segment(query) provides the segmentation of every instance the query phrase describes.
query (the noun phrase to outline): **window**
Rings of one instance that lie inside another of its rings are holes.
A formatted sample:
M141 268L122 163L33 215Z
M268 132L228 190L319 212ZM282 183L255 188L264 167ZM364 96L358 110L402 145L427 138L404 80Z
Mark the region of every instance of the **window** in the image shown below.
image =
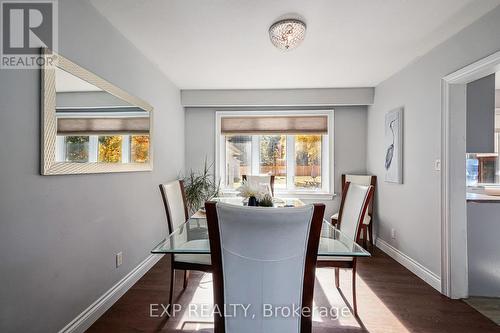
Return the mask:
M120 163L122 159L122 136L99 136L98 141L99 142L98 149L98 162L111 163Z
M242 175L249 174L252 172L251 159L252 136L225 136L225 144L226 170L227 180L225 183L226 187L235 188L241 185L242 179Z
M81 163L84 162L88 162L89 158L89 136L64 136L65 154L64 161L69 162L77 162Z
M466 174L467 186L479 186L487 184L500 184L500 165L498 149L500 142L500 133L496 132L495 135L495 153L470 153L466 155Z
M149 160L149 146L150 144L149 135L105 135L69 136L59 135L56 140L56 162L62 162L85 163L89 162L110 163L147 163Z
M314 188L312 189L322 188L321 183L321 157L322 135L298 135L294 137L295 147L295 167L294 184L295 188Z
M217 174L224 192L231 192L242 184L242 175L275 175L274 189L277 194L328 194L334 192L330 182L332 172L333 124L333 111L315 111L311 112L299 111L280 111L270 112L254 111L252 112L217 112L217 130L218 142L216 152L217 166Z
M495 137L494 135L495 144L494 153L470 153L466 154L466 182L467 186L473 187L487 185L500 185L500 156L499 152L500 142L500 109L497 108L495 118Z
M150 117L148 112L133 106L121 106L117 107L61 107L56 109L56 129L57 133L56 140L56 162L125 164L130 163L148 163L150 159Z
M145 163L149 161L149 135L134 135L129 137L131 141L130 144L131 149L130 154L130 161L134 163Z
M287 167L286 163L287 159L286 152L286 147L287 135L262 135L258 136L259 148L259 170L258 174L274 175L275 179L274 188L286 188L287 178Z

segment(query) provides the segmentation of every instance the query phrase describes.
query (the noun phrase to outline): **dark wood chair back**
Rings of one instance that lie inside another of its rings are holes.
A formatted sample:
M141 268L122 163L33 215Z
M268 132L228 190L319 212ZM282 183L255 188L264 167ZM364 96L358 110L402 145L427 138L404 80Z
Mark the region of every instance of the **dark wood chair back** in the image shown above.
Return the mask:
M301 271L303 272L302 289L302 309L306 309L306 311L301 311L300 326L300 333L310 333L312 329L312 316L307 314L307 309L312 310L317 254L325 206L324 204L314 204L312 211L312 217L308 224L309 231L306 246L303 253L305 266ZM234 272L225 272L222 259L223 257L221 243L221 229L216 202L205 202L210 240L214 292L214 304L221 311L222 315L216 314L214 317L214 333L225 333L226 329L226 320L224 310L225 291L224 281L230 281L231 277L227 275L225 279L225 274L237 274ZM220 204L226 217L232 214L240 214L248 216L247 212L236 211L232 212L229 211L238 209L243 210L253 209L248 207L227 208ZM252 214L252 226L259 227L258 219ZM234 246L235 241L226 239L224 242ZM249 229L248 224L244 226L250 233L258 231ZM275 215L272 219L276 219L274 223L279 223ZM253 308L258 308L259 304L253 304ZM272 211L279 208L265 208ZM265 217L266 221L270 221L270 217ZM228 228L234 228L232 223L226 222L232 226ZM227 231L227 225L224 229L224 235ZM255 252L259 253L264 251L260 249ZM231 254L234 251L225 250ZM259 243L259 238L254 241ZM256 244L257 249L261 244ZM247 250L247 244L243 247ZM246 288L243 284L240 288ZM296 228L293 233L297 233ZM286 234L286 229L282 231ZM284 251L281 247L279 251ZM301 215L304 215L301 209ZM240 295L237 297L246 297ZM251 257L249 260L254 261ZM287 208L292 210L295 208Z
M365 216L368 212L368 210L372 202L374 191L374 187L369 184L366 193L367 194L363 193L363 200L361 203L360 210L355 212L356 219L348 222L353 223L353 226L356 231L352 240L355 242L359 242L360 239L363 221ZM337 226L342 232L342 223L344 218L345 208L345 204L350 190L353 183L349 182L346 182L343 188L342 195L341 203L339 213L339 218ZM359 185L358 183L353 185ZM365 186L364 184L360 186Z
M341 178L342 186L343 189L347 181L357 184L364 185L370 185L374 187L374 191L373 196L375 195L377 179L377 176L373 175L366 175L346 174L342 174ZM372 218L373 214L373 197L368 207L368 213Z
M177 180L172 182L164 184L159 184L159 187L161 194L167 219L168 231L169 234L173 232L178 225L180 221L175 221L176 216L174 216L175 212L172 211L174 205L176 206L175 209L179 209L179 205L183 205L184 215L184 220L182 223L189 219L187 204L183 180Z

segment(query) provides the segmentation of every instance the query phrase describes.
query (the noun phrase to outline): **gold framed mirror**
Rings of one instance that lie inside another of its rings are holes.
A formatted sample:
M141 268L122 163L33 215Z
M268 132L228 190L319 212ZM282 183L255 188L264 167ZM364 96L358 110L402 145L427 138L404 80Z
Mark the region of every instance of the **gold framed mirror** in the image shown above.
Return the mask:
M42 54L46 60L41 72L41 175L48 175L151 171L153 166L152 131L153 123L152 106L64 57L44 48Z

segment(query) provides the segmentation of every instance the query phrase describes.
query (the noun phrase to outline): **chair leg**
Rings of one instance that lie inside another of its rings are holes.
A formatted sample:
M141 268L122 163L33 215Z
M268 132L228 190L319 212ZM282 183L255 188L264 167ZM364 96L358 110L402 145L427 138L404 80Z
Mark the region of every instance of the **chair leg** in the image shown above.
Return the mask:
M353 304L353 308L354 316L357 317L358 317L357 308L356 287L356 265L354 265L352 271L352 286Z
M335 274L335 285L338 290L340 287L340 273L339 275L340 269L337 267L334 268Z
M365 225L362 226L363 236L363 246L366 250L367 248L367 237L368 239L367 230L367 226Z
M185 270L184 273L183 289L186 289L188 282L189 277L190 273L189 275L189 270Z
M370 245L372 250L374 249L374 245L373 230L373 225L371 222L368 226L369 234Z
M169 300L168 312L169 314L173 307L173 292L175 276L175 271L173 267L173 261L171 264L170 280L169 299Z

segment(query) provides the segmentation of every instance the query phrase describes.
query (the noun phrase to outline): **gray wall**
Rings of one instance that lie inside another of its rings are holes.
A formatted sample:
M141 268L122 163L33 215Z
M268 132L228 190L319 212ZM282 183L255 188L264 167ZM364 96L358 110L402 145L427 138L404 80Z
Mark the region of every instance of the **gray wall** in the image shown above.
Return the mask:
M334 170L335 192L340 193L341 174L346 172L361 173L366 173L366 106L337 106L332 107L335 111L334 117L335 121L334 146ZM185 150L186 162L186 170L192 169L197 170L203 167L205 156L211 163L215 158L215 114L216 110L212 108L186 108L185 128L186 136L186 146ZM326 215L328 218L332 214L337 211L340 201L339 195L330 201L324 201L327 205ZM303 200L306 202L318 201L316 200Z
M130 106L129 103L109 93L102 91L89 91L85 92L56 92L56 107L98 107L121 106Z
M441 126L441 78L471 63L500 50L500 40L497 35L500 30L500 6L460 32L378 86L375 91L375 104L368 109L367 170L379 176L376 210L379 237L386 241L436 274L440 275L441 252L440 243L441 220L440 215L440 172L434 170L434 161L440 158ZM401 185L384 183L384 117L385 113L399 106L405 106L404 161L405 184ZM396 240L391 239L391 228L396 228Z
M466 133L466 144L468 153L493 153L495 148L495 73L467 84L467 99L466 122L467 126Z
M125 90L149 102L154 108L155 159L154 172L64 176L39 176L40 74L34 70L0 70L0 179L0 332L55 332L63 327L148 256L151 249L166 233L164 212L157 186L159 182L174 179L183 168L184 154L184 112L180 105L180 92L168 79L119 33L86 1L59 1L60 53ZM124 264L115 269L115 253L123 250ZM159 302L164 301L164 295L159 295Z
M283 106L300 107L306 107L340 105L344 106L361 105L368 105L373 104L374 88L370 87L363 88L319 88L297 89L224 89L220 90L216 89L204 90L181 90L181 103L186 107L239 107L243 106L262 107L279 107Z
M471 202L467 204L468 252L469 292L470 296L500 297L500 244L498 240L500 239L500 202L496 203L475 203Z

